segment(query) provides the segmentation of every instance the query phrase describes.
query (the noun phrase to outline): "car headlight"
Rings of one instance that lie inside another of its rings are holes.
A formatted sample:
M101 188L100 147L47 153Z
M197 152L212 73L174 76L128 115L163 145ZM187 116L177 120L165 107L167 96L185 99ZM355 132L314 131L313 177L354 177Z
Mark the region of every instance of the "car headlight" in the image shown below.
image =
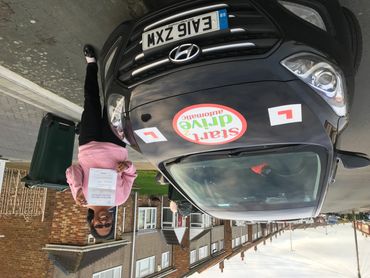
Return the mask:
M325 31L326 31L326 27L322 18L318 12L312 8L299 4L286 1L279 1L279 3L292 13L304 20L312 24Z
M314 89L331 107L338 116L344 116L347 114L345 86L344 78L342 72L338 67L319 56L308 53L299 53L285 59L280 63L295 75Z
M122 117L124 112L125 106L125 97L121 95L115 94L111 94L113 95L110 95L107 102L107 106L108 120L110 124L111 128L114 133L119 139L123 140L125 136L124 135Z

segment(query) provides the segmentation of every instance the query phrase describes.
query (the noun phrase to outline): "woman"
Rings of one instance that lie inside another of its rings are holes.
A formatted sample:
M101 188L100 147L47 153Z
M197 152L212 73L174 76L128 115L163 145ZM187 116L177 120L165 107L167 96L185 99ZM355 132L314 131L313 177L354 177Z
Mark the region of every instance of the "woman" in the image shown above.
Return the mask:
M87 66L84 93L84 109L81 120L80 127L79 143L78 164L70 166L66 171L67 182L70 186L73 197L77 205L84 206L89 208L88 216L87 218L93 235L103 238L109 237L113 230L113 216L111 210L112 206L99 206L89 205L86 198L88 191L89 174L90 168L109 169L115 169L117 174L115 206L121 205L129 198L133 183L137 175L133 163L127 160L128 156L125 144L116 137L111 130L108 123L106 109L103 110L103 116L100 102L99 91L97 76L98 69L96 56L93 47L89 45L85 45L84 50Z

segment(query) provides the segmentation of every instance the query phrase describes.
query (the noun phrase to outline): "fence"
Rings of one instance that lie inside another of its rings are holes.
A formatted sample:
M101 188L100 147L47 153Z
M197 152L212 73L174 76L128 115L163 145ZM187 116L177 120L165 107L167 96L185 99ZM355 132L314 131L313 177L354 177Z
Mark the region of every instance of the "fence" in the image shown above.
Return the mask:
M27 170L8 168L5 169L3 184L0 197L0 217L13 215L14 216L23 216L27 222L31 220L32 217L36 217L41 216L41 221L45 220L44 219L45 208L47 193L47 188L34 188L30 189L25 187L23 182L21 182L21 178L27 175Z
M370 235L370 224L368 223L364 223L360 221L356 221L356 226L357 230L358 230L364 235L366 235L366 237Z

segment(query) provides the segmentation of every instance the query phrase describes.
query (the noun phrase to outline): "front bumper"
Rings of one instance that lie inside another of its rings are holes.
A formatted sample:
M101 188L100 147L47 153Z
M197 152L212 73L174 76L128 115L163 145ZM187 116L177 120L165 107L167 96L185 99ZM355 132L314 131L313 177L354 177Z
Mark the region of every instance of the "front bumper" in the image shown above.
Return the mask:
M318 1L299 1L306 5L310 5L319 11L327 26L327 31L322 30L301 19L290 12L276 1L266 0L259 0L237 1L233 0L216 3L207 1L186 1L155 13L147 16L141 20L134 26L119 58L118 77L121 83L130 88L142 83L146 83L154 78L169 74L188 67L171 63L168 59L168 54L174 47L184 43L195 43L205 50L191 66L224 61L232 59L261 59L269 55L278 48L280 43L289 41L306 45L328 56L349 75L353 75L351 68L351 60L349 48L349 33L344 21L342 10L337 1L327 1L322 3ZM229 16L229 29L215 32L173 43L143 52L141 45L141 34L145 31L176 21L207 12L217 10L225 7ZM246 47L245 43L253 43L255 47Z

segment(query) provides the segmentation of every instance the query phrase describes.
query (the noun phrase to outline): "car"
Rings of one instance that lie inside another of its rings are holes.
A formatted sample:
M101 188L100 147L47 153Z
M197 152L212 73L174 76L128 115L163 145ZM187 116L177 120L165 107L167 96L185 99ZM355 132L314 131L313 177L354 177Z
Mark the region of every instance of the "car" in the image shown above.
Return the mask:
M110 125L117 136L146 157L176 190L197 209L219 219L254 221L273 221L315 217L319 214L329 187L334 181L339 159L348 169L370 165L368 157L364 154L340 150L338 139L349 122L349 113L354 91L354 77L360 63L362 48L361 30L354 14L336 1L300 0L248 0L214 1L183 1L151 13L136 21L125 21L115 29L106 41L101 54L101 77Z

